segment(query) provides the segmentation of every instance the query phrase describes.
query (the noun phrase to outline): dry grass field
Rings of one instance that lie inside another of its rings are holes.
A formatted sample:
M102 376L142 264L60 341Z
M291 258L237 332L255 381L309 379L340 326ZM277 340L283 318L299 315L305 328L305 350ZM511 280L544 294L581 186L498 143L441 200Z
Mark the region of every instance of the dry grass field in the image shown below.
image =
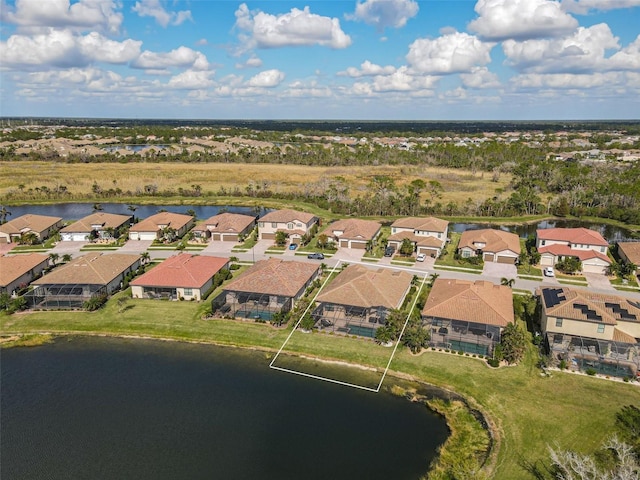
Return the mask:
M156 185L159 191L182 188L189 191L196 184L201 186L203 195L214 194L223 187L228 191L238 187L244 194L248 184L266 186L274 192L289 192L309 189L323 191L331 179L341 178L349 187L350 195L354 197L365 192L372 178L380 174L392 177L399 188L416 179L427 181L436 180L443 186L442 197L438 200L446 204L450 201L463 202L470 197L475 201L494 196L497 189L507 189L510 177L503 174L497 182L492 182L490 174L479 172L474 175L468 171L442 168L410 166L318 167L295 165L211 163L204 164L166 163L101 163L71 164L41 161L22 161L17 162L0 162L0 199L5 198L9 192L27 191L45 186L51 190L63 184L73 196L85 196L91 193L94 181L104 190L119 188L123 191L135 192L150 184Z

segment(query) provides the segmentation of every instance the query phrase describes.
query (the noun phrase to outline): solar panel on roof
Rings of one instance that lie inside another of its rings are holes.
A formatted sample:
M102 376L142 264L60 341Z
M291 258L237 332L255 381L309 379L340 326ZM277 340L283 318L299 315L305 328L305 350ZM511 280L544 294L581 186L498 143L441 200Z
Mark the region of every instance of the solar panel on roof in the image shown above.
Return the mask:
M637 318L635 314L631 314L628 310L623 308L617 303L606 302L604 307L610 308L615 314L619 314L620 318L626 320L636 320Z
M591 309L586 305L584 304L574 303L573 306L575 309L580 310L582 314L586 316L588 320L602 321L602 316L598 315L596 311Z
M542 292L545 305L547 308L551 308L559 304L566 299L561 288L543 288Z

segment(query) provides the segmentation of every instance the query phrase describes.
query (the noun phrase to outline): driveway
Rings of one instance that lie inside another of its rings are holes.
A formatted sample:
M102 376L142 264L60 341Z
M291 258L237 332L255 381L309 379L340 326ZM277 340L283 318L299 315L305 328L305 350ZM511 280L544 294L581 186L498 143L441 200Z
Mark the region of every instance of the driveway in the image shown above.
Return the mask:
M609 290L614 291L615 289L611 284L607 276L602 274L592 273L583 273L583 276L587 279L589 287L594 289L601 290Z
M234 255L231 251L236 244L236 242L216 241L211 241L201 252L201 254L217 256L226 256L226 257Z
M74 258L85 253L80 251L81 247L89 243L85 241L59 241L48 253L55 253L61 256L66 254L70 254Z
M135 253L140 254L146 251L151 246L152 242L151 240L128 240L122 247L117 250L118 253L122 253L129 254Z
M485 262L482 275L488 277L500 279L505 278L509 279L513 279L517 278L517 267L512 264L505 264L490 262Z

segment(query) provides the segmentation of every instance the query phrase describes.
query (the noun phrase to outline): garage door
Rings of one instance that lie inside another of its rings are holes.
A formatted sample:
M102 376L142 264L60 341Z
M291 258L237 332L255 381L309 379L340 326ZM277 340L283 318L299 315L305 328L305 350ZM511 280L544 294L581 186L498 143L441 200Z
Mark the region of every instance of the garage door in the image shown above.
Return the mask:
M211 240L214 241L220 241L221 237L220 239L221 235L218 233L212 233L211 236Z
M0 237L0 244L5 244L9 243L7 237Z
M157 236L158 235L154 232L140 232L139 235L140 240L144 240L151 241L156 240Z
M540 265L543 266L552 266L554 265L553 261L553 257L547 256L542 256L540 260Z
M592 265L583 263L582 267L582 271L585 273L594 273L601 274L605 273L606 268L600 265Z
M236 234L224 234L222 235L221 236L221 240L224 241L232 241L237 242L238 240L238 235Z
M499 256L497 257L497 261L498 263L507 264L514 264L516 259L516 257L504 256Z
M437 255L437 249L427 248L422 247L418 247L417 254L423 253L428 256L432 257L436 257Z
M490 253L484 253L483 256L483 260L486 262L493 262L494 260L494 254Z
M366 243L360 242L351 242L351 248L356 249L366 249Z
M267 239L271 240L275 239L275 233L262 233L261 235L261 239Z
M139 240L139 236L138 232L129 232L129 238L132 240Z

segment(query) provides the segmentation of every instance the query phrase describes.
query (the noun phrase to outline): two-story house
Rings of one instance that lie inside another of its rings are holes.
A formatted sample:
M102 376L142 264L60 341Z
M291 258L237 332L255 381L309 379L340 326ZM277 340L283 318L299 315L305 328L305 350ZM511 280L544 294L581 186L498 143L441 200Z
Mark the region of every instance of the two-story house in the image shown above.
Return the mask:
M598 231L582 228L560 228L538 229L537 234L536 247L541 255L540 266L553 266L559 261L566 257L577 257L582 263L582 271L586 273L605 273L612 262L607 255L608 243Z
M407 217L395 221L391 226L391 234L388 238L388 245L394 247L398 250L402 244L404 239L409 239L414 245L414 249L417 254L424 254L435 258L439 256L447 240L448 230L448 221L432 217Z
M258 220L258 225L259 239L275 239L277 231L282 231L286 233L291 243L298 243L304 235L309 234L314 225L318 225L319 219L314 215L309 213L296 211L291 209L283 209L268 213Z

